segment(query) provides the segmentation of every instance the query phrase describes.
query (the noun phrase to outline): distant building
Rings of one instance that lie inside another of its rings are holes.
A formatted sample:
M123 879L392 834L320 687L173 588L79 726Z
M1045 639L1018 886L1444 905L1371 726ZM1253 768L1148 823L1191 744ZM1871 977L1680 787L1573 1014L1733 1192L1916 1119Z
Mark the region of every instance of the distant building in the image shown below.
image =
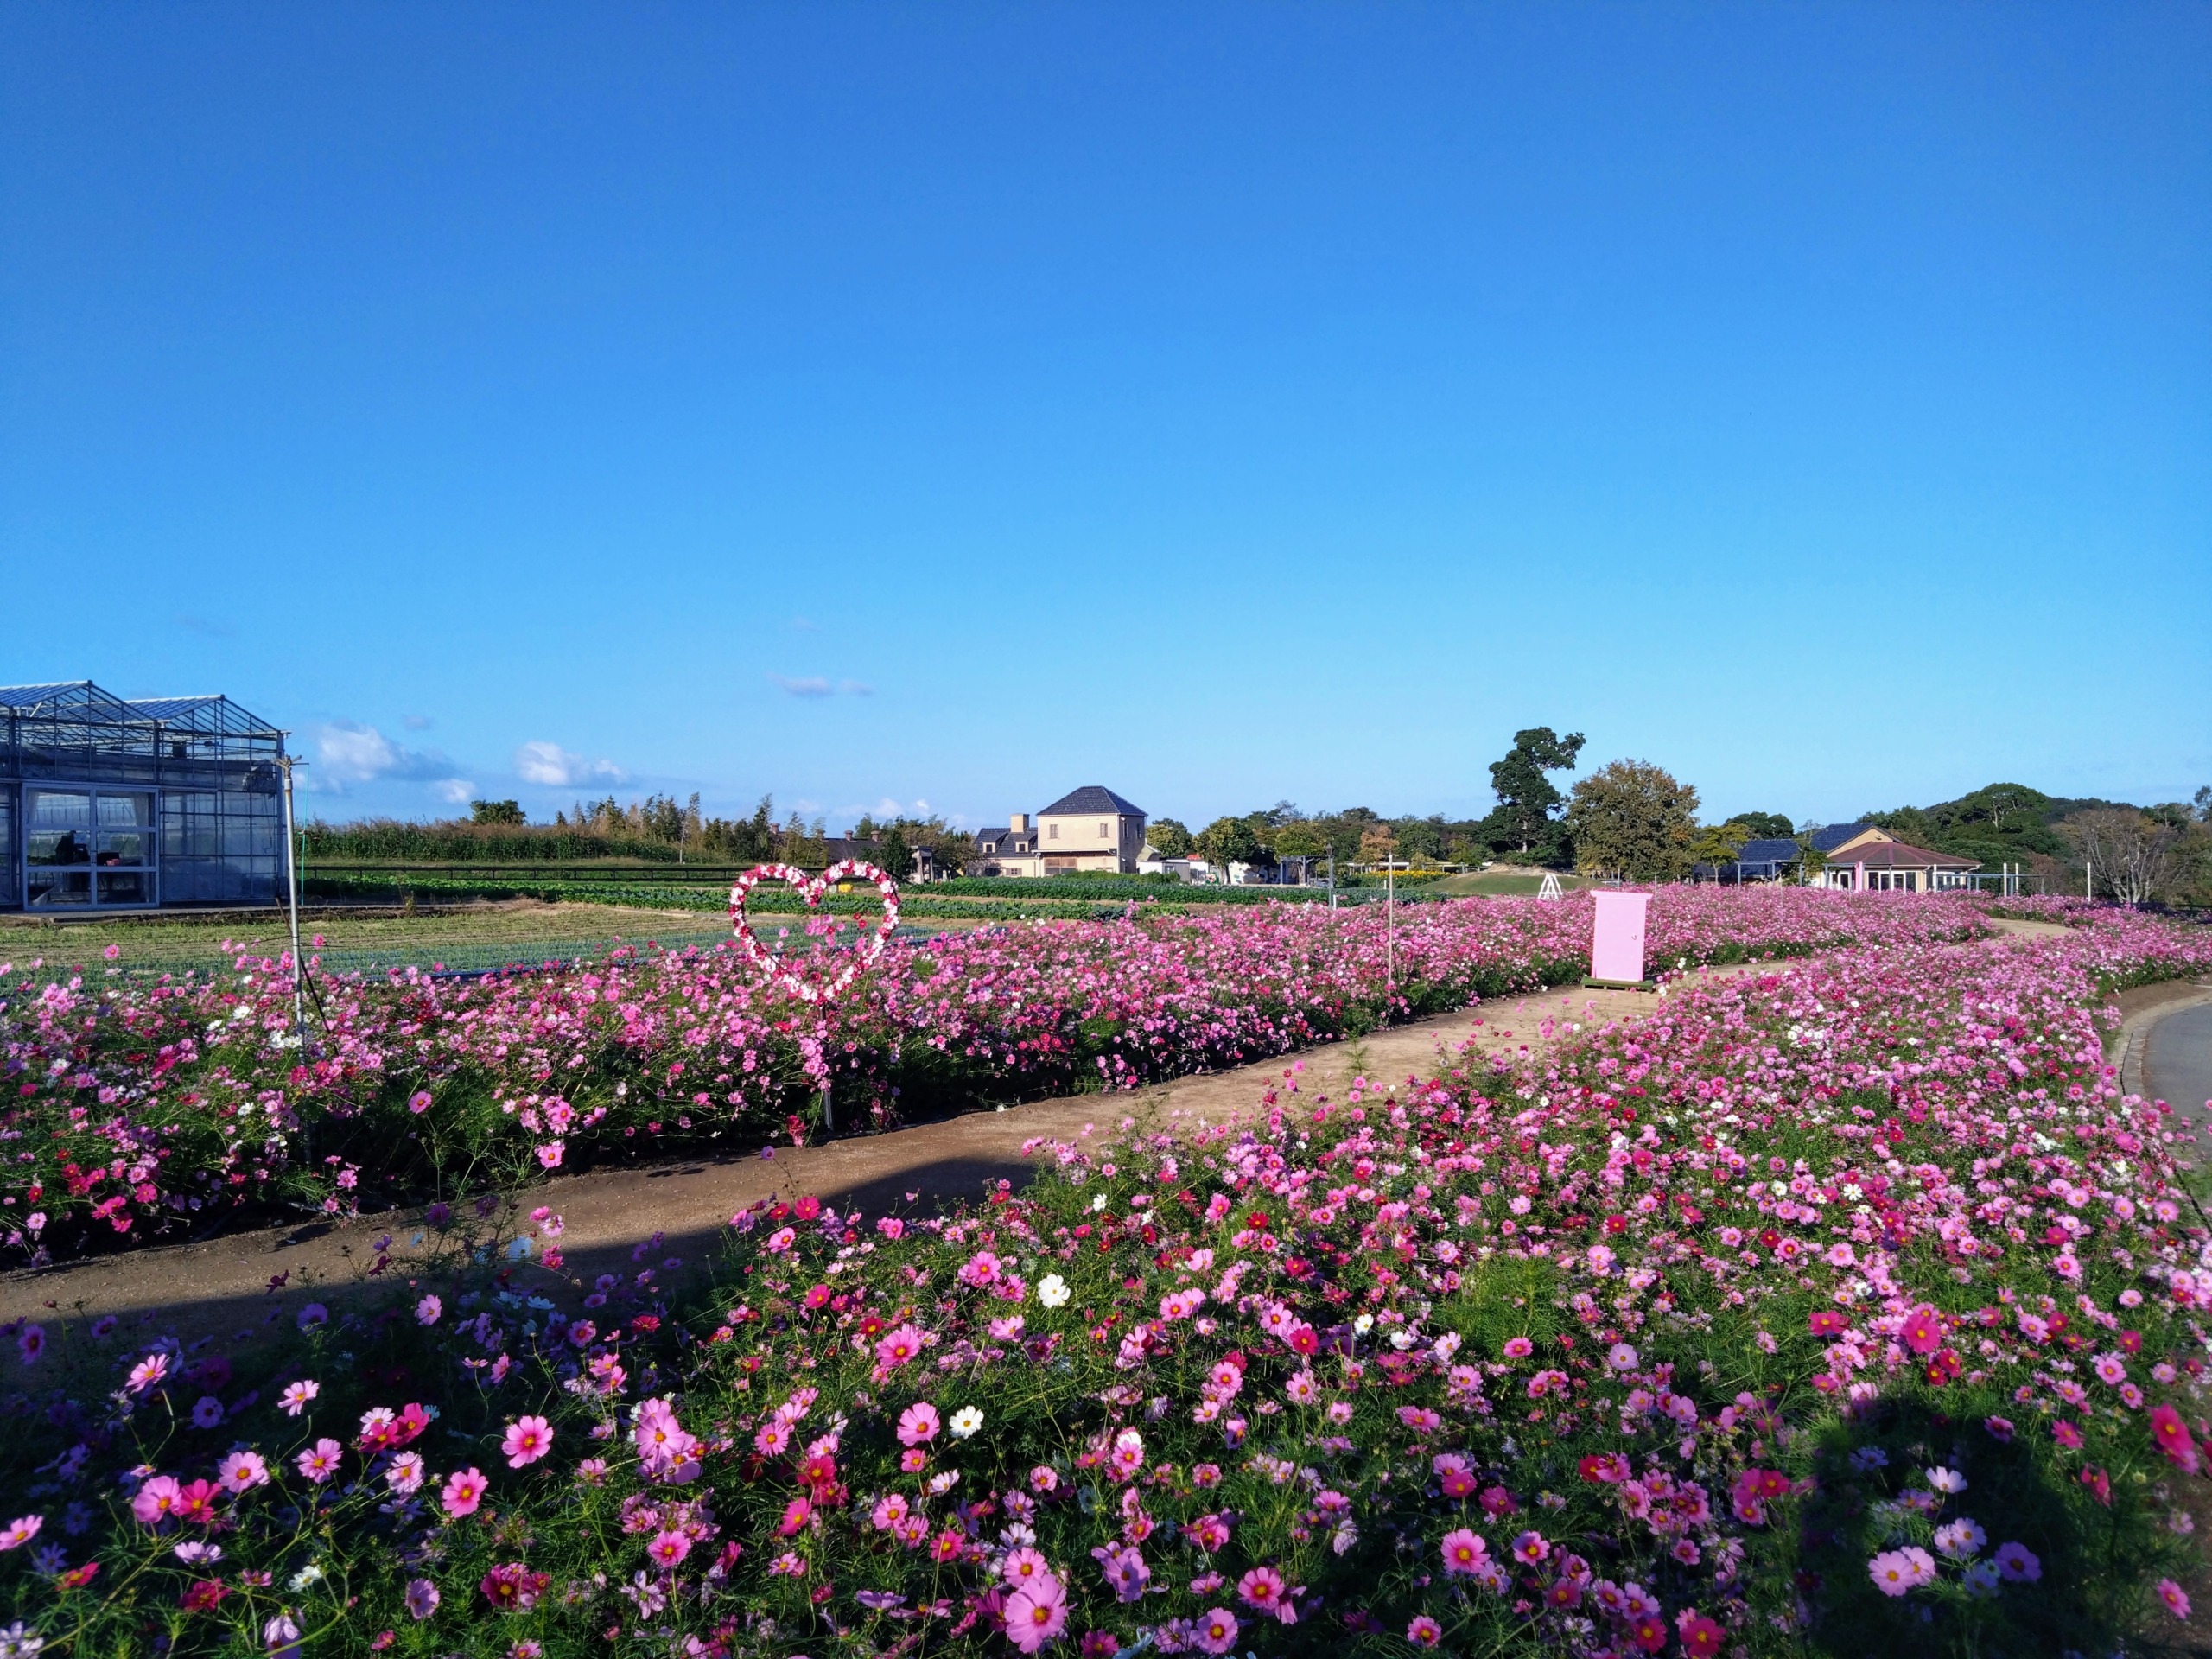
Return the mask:
M87 682L0 688L0 909L64 914L193 905L272 905L283 894L283 734L221 696L121 699Z
M1864 823L1815 828L1806 837L1827 861L1814 885L1836 891L1945 891L1966 887L1978 861L1910 845L1880 827ZM1718 866L1699 865L1700 877L1729 883L1798 880L1804 851L1795 839L1772 837L1748 841L1734 862Z
M1008 826L986 827L976 833L977 851L969 873L984 875L1039 876L1086 871L1134 874L1145 850L1145 811L1104 786L1088 785L1069 793L1031 818L1027 813L1011 814Z

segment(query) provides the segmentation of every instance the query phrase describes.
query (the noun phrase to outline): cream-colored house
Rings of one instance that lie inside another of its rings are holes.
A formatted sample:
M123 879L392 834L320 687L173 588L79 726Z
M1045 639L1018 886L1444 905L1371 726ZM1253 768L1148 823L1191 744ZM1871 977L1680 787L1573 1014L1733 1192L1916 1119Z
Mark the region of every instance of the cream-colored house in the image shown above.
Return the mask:
M984 828L976 833L977 853L969 873L983 875L1043 876L1078 870L1133 874L1144 850L1147 816L1144 810L1102 785L1078 788L1036 815L1012 814L1008 826Z
M1968 874L1979 868L1975 861L1914 846L1877 826L1865 823L1827 827L1813 833L1812 842L1827 860L1817 885L1834 890L1928 892L1955 890L1967 887Z

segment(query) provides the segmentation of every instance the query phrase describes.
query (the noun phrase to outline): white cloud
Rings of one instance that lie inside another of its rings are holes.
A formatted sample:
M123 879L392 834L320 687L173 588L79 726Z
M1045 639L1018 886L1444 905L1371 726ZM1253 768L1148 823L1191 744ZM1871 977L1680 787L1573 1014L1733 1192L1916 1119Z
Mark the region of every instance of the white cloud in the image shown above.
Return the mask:
M394 742L373 726L341 719L315 728L315 760L308 775L310 789L340 795L351 785L388 780L432 784L449 801L467 800L471 784L455 776L454 762L434 751L411 751Z
M456 777L436 781L433 787L441 798L450 804L464 804L470 801L474 792L474 786L471 781Z
M868 683L849 678L834 683L825 677L793 677L771 672L766 677L771 683L791 696L805 698L824 698L835 696L872 696L875 689Z
M620 782L626 774L608 760L588 761L582 755L567 751L554 742L536 740L520 745L514 754L516 773L526 783L546 787L562 787L597 781Z

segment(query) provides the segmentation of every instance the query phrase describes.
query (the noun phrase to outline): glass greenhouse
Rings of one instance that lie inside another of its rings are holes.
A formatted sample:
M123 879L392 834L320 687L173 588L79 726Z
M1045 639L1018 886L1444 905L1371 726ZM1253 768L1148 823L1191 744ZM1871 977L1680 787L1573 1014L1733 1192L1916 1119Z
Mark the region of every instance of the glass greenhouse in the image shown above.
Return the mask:
M88 682L0 688L0 910L80 913L90 909L276 903L283 893L283 734L221 696L124 700Z

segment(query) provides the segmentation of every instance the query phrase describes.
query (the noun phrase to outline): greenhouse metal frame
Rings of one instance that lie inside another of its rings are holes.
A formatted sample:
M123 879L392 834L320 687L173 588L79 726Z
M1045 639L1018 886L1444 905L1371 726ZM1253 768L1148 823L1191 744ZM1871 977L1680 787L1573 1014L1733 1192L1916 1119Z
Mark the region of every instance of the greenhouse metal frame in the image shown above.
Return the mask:
M0 910L56 915L190 906L275 904L284 895L284 734L220 695L127 700L83 682L0 688Z

